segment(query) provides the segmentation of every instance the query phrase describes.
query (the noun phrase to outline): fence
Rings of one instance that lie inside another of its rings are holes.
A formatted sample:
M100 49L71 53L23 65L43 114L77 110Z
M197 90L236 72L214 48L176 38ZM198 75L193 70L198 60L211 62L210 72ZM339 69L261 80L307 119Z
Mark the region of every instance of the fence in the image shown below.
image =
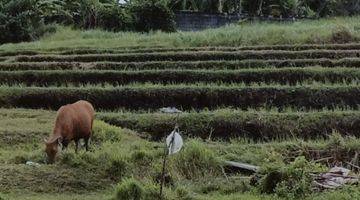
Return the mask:
M195 31L204 29L209 28L215 28L226 25L227 24L236 22L245 17L244 16L236 15L210 14L198 12L185 11L175 12L175 19L176 25L178 30L187 31Z
M313 18L293 18L295 17L285 18L268 16L254 17L250 17L249 15L245 14L240 15L236 14L215 14L217 13L212 14L199 12L189 11L179 11L175 13L175 19L176 25L178 30L185 31L196 31L205 29L210 28L215 28L223 26L227 24L234 23L238 22L240 20L247 19L252 20L269 21L290 22L294 21L298 19L315 19Z

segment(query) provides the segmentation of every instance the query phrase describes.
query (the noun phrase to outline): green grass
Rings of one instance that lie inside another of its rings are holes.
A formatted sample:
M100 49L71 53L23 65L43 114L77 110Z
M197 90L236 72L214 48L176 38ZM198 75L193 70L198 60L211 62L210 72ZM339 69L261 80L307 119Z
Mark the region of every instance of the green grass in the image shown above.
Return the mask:
M113 54L96 54L74 55L46 55L24 56L18 56L14 58L16 62L100 62L134 62L157 61L200 61L223 60L238 60L261 59L269 60L270 59L316 59L323 58L336 59L358 57L360 50L316 50L294 51L286 51L272 50L270 51L251 51L229 52L219 52L215 51L199 52L176 52L154 53L145 53Z
M0 71L0 84L7 85L45 86L80 85L96 84L117 86L138 83L181 84L194 84L198 83L221 84L240 84L252 85L257 83L261 85L265 83L270 85L283 84L289 84L293 85L302 84L309 84L313 82L319 82L323 84L330 85L336 83L352 83L357 82L360 78L360 72L355 68L332 68L309 67L303 68L257 69L227 70L216 70L212 71L204 70L152 70L130 71L100 70L90 70L86 71L80 70L42 70L38 71L34 70L18 71Z
M90 200L103 200L110 199L113 195L109 192L101 192L93 193L95 192L90 192L86 194L76 194L68 192L59 194L57 193L41 193L27 192L26 194L19 192L14 192L4 195L5 199L12 200L16 200L20 199L25 200L46 200L50 199L55 200L85 200L83 199Z
M286 86L282 85L256 86L248 87L245 85L216 85L212 84L208 85L156 85L151 84L129 85L122 87L99 87L95 86L77 87L12 87L4 86L0 87L0 106L5 107L46 108L51 108L56 109L63 105L82 99L90 101L96 108L100 109L115 110L121 108L133 110L152 109L157 109L168 106L175 106L185 110L209 108L207 109L213 109L225 107L230 107L242 109L258 108L265 107L267 108L276 107L283 109L287 107L292 107L305 110L310 109L321 109L325 108L334 109L338 107L343 108L357 108L360 95L357 94L360 92L357 82L349 85L345 84L340 84L328 85L318 84L299 86Z
M108 199L114 196L114 185L124 177L134 177L145 185L153 180L160 171L161 167L162 144L155 142L149 142L138 137L136 132L118 128L97 120L94 129L94 137L91 144L91 151L86 153L82 150L78 155L74 154L73 145L59 157L58 162L53 165L46 165L42 163L43 140L26 141L24 146L20 145L16 148L7 149L3 142L0 143L1 176L0 191L1 196L11 199L27 199L31 200L56 199ZM169 159L169 171L175 186L166 185L165 194L169 200L179 199L179 195L186 191L187 195L195 199L219 199L223 200L232 199L267 199L277 200L282 198L271 195L260 194L244 180L236 178L245 175L228 173L229 182L224 177L219 166L223 160L241 161L262 166L264 161L276 155L278 161L286 163L291 162L294 156L305 155L310 160L314 160L332 153L336 144L330 139L307 141L293 139L282 142L274 142L255 143L249 140L239 139L226 142L218 141L203 141L185 138L185 146L183 150ZM56 113L52 111L40 110L10 109L1 109L0 122L2 122L0 132L12 132L16 135L19 129L18 124L29 124L28 131L32 133L31 137L44 132L50 133ZM344 199L357 199L360 190L356 187L330 192L307 194L307 199L336 199L336 197ZM359 151L359 139L344 137L337 147L339 153L344 153L343 159L351 159L354 151ZM41 167L28 166L23 164L29 160L41 162ZM12 119L18 119L17 123L10 123ZM322 154L312 154L308 152L318 152ZM192 170L185 170L192 166ZM9 150L13 151L8 154Z
M241 47L221 46L192 47L148 47L142 48L138 47L128 48L87 48L83 47L75 48L56 48L44 50L21 50L21 49L13 51L0 51L0 56L5 57L21 55L38 55L42 54L46 55L71 55L75 54L79 55L88 54L114 54L137 53L163 53L176 52L180 53L185 52L200 52L207 51L226 52L230 52L252 50L260 51L263 50L275 50L292 51L315 50L360 50L360 43L347 43L339 44L295 44L273 45L239 46Z
M30 70L104 70L158 70L162 69L175 70L197 70L201 69L214 70L234 70L239 69L262 68L266 68L271 69L275 68L298 67L308 67L319 66L331 68L332 67L339 67L358 68L360 65L360 59L354 58L345 58L343 59L296 59L274 60L253 60L215 61L158 61L136 62L90 62L86 63L78 62L0 62L0 70L3 71Z
M224 164L225 160L240 161L260 166L262 170L257 174L262 178L272 169L289 174L295 160L307 167L316 163L320 166L315 171L325 171L327 167L340 163L358 175L358 171L346 162L360 165L354 158L360 150L359 127L359 77L360 17L322 19L317 21L304 20L293 23L260 22L239 24L216 29L194 32L161 33L115 33L96 30L73 30L67 27L60 27L56 33L46 36L35 42L0 45L0 107L15 107L11 109L0 109L0 198L11 199L111 199L116 193L121 196L131 190L128 186L135 182L146 195L156 196L162 165L163 143L177 121L186 144L180 152L169 157L165 190L166 200L216 200L245 199L286 200L274 194L262 194L264 178L259 179L259 185L251 186L248 174L229 170ZM97 111L90 151L75 154L73 141L66 151L60 153L55 164L47 166L43 140L51 134L57 112L49 110L29 110L16 107L55 109L79 99L86 99L92 102ZM360 191L358 185L333 191L317 192L307 189L308 180L296 176L292 179L307 191L300 195L303 200L360 199ZM153 111L165 106L174 106L187 111L179 115L161 114ZM39 167L26 165L27 160L40 163ZM286 196L292 196L292 190L288 188Z
M354 124L359 117L360 113L356 111L312 111L308 112L290 111L281 112L265 110L254 110L245 112L238 110L223 109L225 110L208 111L183 113L179 115L156 113L141 113L137 114L124 112L125 113L99 113L97 117L111 124L132 129L141 132L148 133L149 137L157 140L161 138L177 123L184 129L182 133L188 137L215 138L227 139L232 138L245 138L262 141L275 140L284 140L294 138L317 138L326 137L331 133L333 129L339 130L342 134L347 135L359 136L357 131L358 127Z
M0 49L5 50L28 49L38 49L42 50L58 48L77 48L81 47L104 48L137 47L152 47L156 46L167 47L185 47L208 46L232 46L255 45L291 44L320 43L331 43L345 41L358 41L360 36L359 25L359 17L347 17L343 18L333 18L310 21L306 20L293 23L283 23L265 22L245 23L238 25L233 25L222 28L202 31L198 32L189 32L167 33L157 32L145 34L125 32L115 33L96 30L85 31L75 30L68 28L59 28L56 34L45 37L39 41L29 43L13 44L6 44L1 46ZM334 37L334 33L340 35L340 40Z

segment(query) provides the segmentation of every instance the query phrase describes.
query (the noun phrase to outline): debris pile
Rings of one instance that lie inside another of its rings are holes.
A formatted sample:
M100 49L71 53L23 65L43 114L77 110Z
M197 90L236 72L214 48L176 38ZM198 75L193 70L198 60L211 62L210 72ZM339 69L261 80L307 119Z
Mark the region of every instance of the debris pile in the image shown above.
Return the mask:
M178 108L172 107L165 107L158 109L161 111L159 112L166 113L182 113L182 111L177 109Z
M39 167L42 166L38 163L30 161L27 161L26 164L26 165L30 166Z
M351 176L349 175L351 171L348 169L341 167L334 167L329 170L329 172L320 174L313 174L314 178L314 183L318 189L335 189L347 184L355 184L359 182L359 177L355 176Z

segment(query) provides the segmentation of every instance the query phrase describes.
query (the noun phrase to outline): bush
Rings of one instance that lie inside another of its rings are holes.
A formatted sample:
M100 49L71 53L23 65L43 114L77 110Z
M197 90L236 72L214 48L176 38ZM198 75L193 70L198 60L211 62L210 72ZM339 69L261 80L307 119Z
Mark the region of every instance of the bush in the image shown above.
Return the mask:
M40 9L38 9L37 4L37 0L7 0L2 2L0 5L0 44L12 42L13 43L25 41L30 41L38 38L45 33L45 28Z
M189 189L185 187L178 186L175 191L175 195L176 199L181 200L195 200L196 198L192 196L189 192Z
M206 176L210 176L217 175L221 172L220 165L220 161L216 157L214 153L203 144L200 141L192 140L187 142L187 143L183 150L174 156L171 160L171 166L174 170L173 173L177 173L181 176L187 179L195 179L200 178Z
M343 26L338 26L336 30L333 31L330 37L330 42L335 43L350 43L350 42L358 40L359 39L355 38L351 32L347 27Z
M155 185L153 182L149 182L147 183L143 186L144 190L143 200L144 199L145 200L158 200L156 199L162 200L160 199L165 200L164 196L162 197L160 197L159 190L159 186Z
M144 189L140 182L133 178L127 178L117 185L116 189L115 200L141 200L144 195Z
M118 31L133 30L133 20L131 16L126 12L126 10L116 5L113 5L109 4L111 5L106 5L101 8L99 12L98 19L98 27L99 27L105 30L112 31Z
M164 197L160 198L158 188L153 182L151 182L144 184L133 178L126 178L117 185L116 189L115 200L147 200L164 199Z
M132 14L134 18L135 28L136 31L147 32L154 30L160 30L164 31L169 32L175 31L175 27L174 16L173 12L169 9L169 5L168 1L164 0L134 0L136 1L131 1L129 9Z
M312 163L306 160L304 156L297 157L294 161L287 165L282 162L278 155L271 155L278 157L269 164L262 166L260 174L262 174L262 177L258 186L261 192L268 193L275 193L279 196L288 199L297 199L311 194L312 190L311 186L313 180L310 174L323 171L323 169L320 165Z
M125 159L120 157L121 158L115 159L110 160L105 169L106 172L111 179L116 180L120 179L125 176L129 165Z
M106 141L111 142L117 142L121 141L122 137L122 132L120 132L118 127L112 126L102 121L95 120L94 122L93 131L93 135L91 141L92 143L96 143L97 144L102 143Z

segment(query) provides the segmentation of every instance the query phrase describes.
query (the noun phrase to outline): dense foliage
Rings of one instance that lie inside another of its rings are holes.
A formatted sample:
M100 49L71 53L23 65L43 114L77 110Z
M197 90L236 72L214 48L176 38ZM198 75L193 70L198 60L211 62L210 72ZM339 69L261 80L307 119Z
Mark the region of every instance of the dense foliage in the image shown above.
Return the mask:
M160 30L167 31L175 31L174 14L170 9L168 5L169 1L157 0L147 0L145 1L141 0L137 0L130 3L130 10L134 17L135 30L140 31Z
M353 15L359 13L360 9L360 2L356 0L333 0L329 1L325 0L204 0L171 0L173 8L176 10L192 10L205 12L238 13L246 13L253 16L298 17L316 17L340 15Z
M13 42L28 41L36 38L40 35L44 27L44 23L42 19L42 14L40 9L36 5L36 0L2 0L0 3L0 43Z
M117 1L111 0L77 0L73 1L67 0L63 1L59 0L4 0L0 2L0 28L1 34L0 39L0 43L17 42L34 40L46 32L45 25L54 23L67 25L71 25L77 28L90 29L99 28L111 31L135 30L141 32L154 30L175 31L174 16L168 5L168 1L147 0L145 1L133 1L125 5L121 5Z
M253 16L296 17L317 17L343 15L353 15L360 12L360 2L355 0L334 0L330 1L320 0L200 0L132 0L122 4L115 0L5 0L1 0L0 5L0 43L28 41L36 39L51 29L46 28L51 24L57 24L70 25L76 28L89 29L93 29L98 28L110 31L134 31L147 32L153 30L160 30L169 32L175 31L174 12L181 10L189 10L214 13L235 13L246 14Z

